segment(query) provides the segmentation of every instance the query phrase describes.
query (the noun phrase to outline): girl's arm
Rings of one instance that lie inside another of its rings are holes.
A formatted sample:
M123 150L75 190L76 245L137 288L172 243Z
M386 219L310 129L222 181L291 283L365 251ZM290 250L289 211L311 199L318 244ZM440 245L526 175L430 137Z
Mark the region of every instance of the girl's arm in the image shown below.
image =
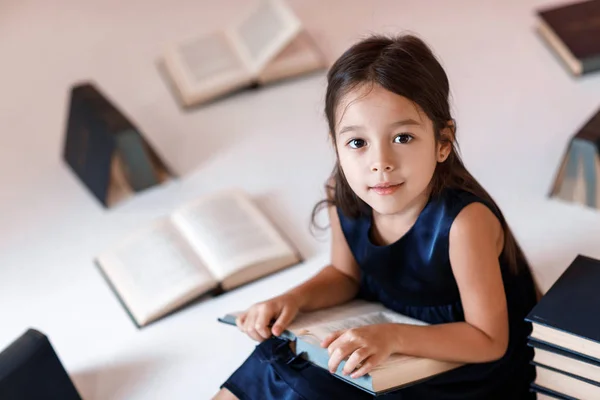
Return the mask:
M338 305L350 300L357 295L359 287L359 268L350 250L342 231L336 208L331 206L328 209L332 235L331 265L325 267L316 275L304 283L286 293L294 297L298 302L301 311L309 311Z
M487 207L479 203L473 203L463 209L454 221L450 231L450 261L459 290L465 316L465 322L460 322L423 326L399 324L378 324L332 333L320 343L322 347L327 347L330 356L329 369L334 372L342 360L348 358L343 373L351 373L354 379L369 372L391 354L396 353L455 362L475 363L492 361L501 358L506 351L508 343L508 316L505 293L498 259L503 247L503 231L499 221Z
M506 351L509 337L507 305L498 257L503 247L503 231L499 221L487 207L480 203L472 203L463 209L456 218L450 230L450 261L459 290L465 316L465 322L460 322L426 326L394 325L396 339L393 350L399 353L437 359L470 363L491 361L501 358Z

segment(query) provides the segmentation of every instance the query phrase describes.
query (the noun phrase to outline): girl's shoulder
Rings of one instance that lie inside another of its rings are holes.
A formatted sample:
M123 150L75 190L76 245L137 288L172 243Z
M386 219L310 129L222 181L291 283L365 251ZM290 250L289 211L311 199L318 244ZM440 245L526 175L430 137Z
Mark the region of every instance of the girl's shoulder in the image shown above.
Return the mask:
M453 214L455 218L464 208L473 203L481 203L487 207L496 217L501 218L500 212L496 207L491 200L486 199L483 195L478 195L468 190L457 188L447 188L442 191L437 200L438 204L446 210L449 214Z

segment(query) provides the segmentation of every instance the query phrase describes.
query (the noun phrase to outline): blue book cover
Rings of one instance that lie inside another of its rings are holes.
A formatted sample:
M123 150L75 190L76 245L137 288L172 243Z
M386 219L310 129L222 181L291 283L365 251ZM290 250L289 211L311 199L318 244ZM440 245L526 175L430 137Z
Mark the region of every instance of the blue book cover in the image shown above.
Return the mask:
M600 286L600 261L579 254L526 317L526 320L533 323L532 338L544 342L600 360L600 320L597 316L600 309L600 297L598 293Z

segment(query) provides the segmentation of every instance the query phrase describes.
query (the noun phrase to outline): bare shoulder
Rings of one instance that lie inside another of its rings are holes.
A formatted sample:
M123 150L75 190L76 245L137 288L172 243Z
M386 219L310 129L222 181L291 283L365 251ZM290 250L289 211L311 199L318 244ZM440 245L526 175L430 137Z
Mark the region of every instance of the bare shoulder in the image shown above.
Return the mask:
M487 206L480 202L473 202L464 207L459 213L452 224L450 236L458 236L462 234L467 234L471 232L486 234L491 234L495 236L501 236L503 230L500 221L494 213Z
M480 245L483 243L493 243L498 256L502 250L504 235L503 229L499 219L486 205L480 202L473 202L464 207L459 213L453 222L450 231L450 248L458 244L461 248L463 245L472 246Z

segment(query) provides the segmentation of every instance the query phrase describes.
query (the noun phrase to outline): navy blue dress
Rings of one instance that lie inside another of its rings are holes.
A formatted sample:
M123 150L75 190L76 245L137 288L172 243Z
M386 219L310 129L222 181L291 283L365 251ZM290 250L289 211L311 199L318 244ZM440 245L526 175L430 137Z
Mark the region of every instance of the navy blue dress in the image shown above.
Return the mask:
M441 196L430 199L410 230L397 241L389 245L379 246L373 243L370 237L372 219L369 212L356 219L348 218L338 209L342 230L361 271L359 298L380 302L392 310L434 324L465 321L457 283L454 278L449 259L449 232L454 219L463 208L473 202L481 202L495 212L485 201L469 193L459 190L445 190ZM529 390L529 384L535 377L535 369L530 363L534 351L525 344L532 326L523 320L536 301L535 287L527 265L523 265L519 274L513 274L501 256L500 265L507 299L510 333L508 349L502 358L494 362L470 364L445 373L418 384L379 396L383 399L527 399L536 397ZM277 338L271 338L259 344L251 355L222 386L243 400L268 399L368 399L374 397L338 379L322 368L317 367L294 355L286 342Z

